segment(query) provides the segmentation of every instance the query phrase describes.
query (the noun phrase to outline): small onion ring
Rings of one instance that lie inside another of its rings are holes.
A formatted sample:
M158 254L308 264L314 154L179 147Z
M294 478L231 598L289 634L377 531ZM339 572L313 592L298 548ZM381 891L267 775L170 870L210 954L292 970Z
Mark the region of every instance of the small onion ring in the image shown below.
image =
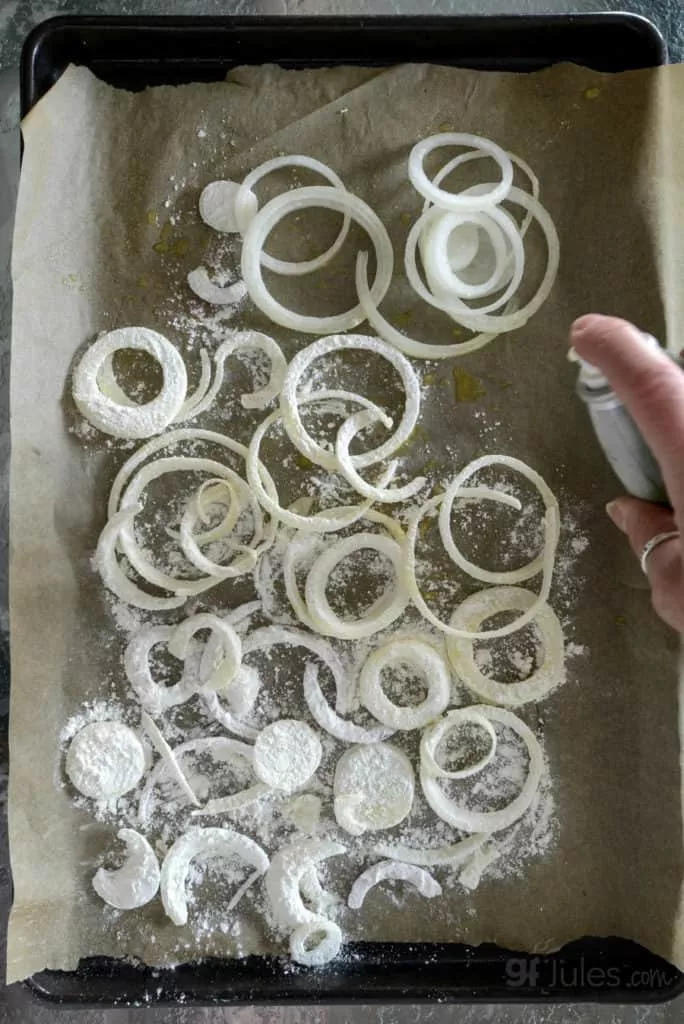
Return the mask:
M251 300L263 313L280 326L305 333L324 334L343 332L352 329L362 322L364 315L359 304L344 313L326 317L305 316L289 310L271 296L263 280L261 265L264 244L271 231L289 213L312 207L322 207L350 214L369 235L375 248L377 261L376 277L370 291L374 301L380 302L388 290L392 277L394 259L392 245L385 227L371 208L359 198L343 190L322 186L311 186L297 189L274 198L259 211L249 225L244 237L241 262L241 274L248 288Z
M501 683L481 672L476 663L473 640L447 637L447 650L450 662L466 686L484 700L495 704L513 707L542 699L564 680L564 636L559 620L549 605L544 602L535 614L534 625L539 631L543 640L544 656L542 663L528 678L514 683ZM484 620L500 612L509 610L526 611L536 603L536 595L525 589L517 587L494 587L469 596L455 611L450 625L467 630L477 629Z
M335 454L340 471L350 485L362 496L383 503L398 503L412 498L426 484L426 477L417 477L403 487L385 488L370 484L359 475L353 464L353 458L350 454L349 447L354 437L361 431L373 423L378 421L378 417L369 410L362 410L347 418L336 433ZM388 428L393 424L389 417L383 416L382 423Z
M496 754L497 740L496 732L488 719L477 711L467 708L455 708L424 730L420 744L421 770L435 778L460 779L467 778L482 771L491 761ZM464 768L449 771L440 766L436 759L436 751L441 741L451 732L467 722L476 725L487 734L490 744L489 749L478 761Z
M243 236L259 208L252 189L263 177L281 168L293 166L302 167L320 174L336 189L346 191L343 182L333 170L323 163L311 157L303 155L280 156L269 160L253 170L245 177L238 190L235 199L235 213L240 232ZM298 261L284 261L261 252L261 264L275 273L285 276L298 276L310 273L328 264L340 250L348 235L351 219L350 212L345 210L343 224L337 237L330 247L322 254L310 260Z
M361 703L378 721L392 729L407 731L423 727L443 713L450 700L450 675L443 658L434 647L424 641L407 638L398 638L387 642L372 652L363 664L359 679ZM391 701L382 690L381 674L387 667L398 663L408 664L422 675L426 681L428 692L425 698L417 705L400 706Z
M446 132L434 135L420 141L411 150L408 163L408 175L415 189L424 197L442 209L461 211L494 207L508 198L513 181L513 168L511 160L507 152L491 140L473 134L465 133ZM425 157L436 149L448 146L463 146L483 152L495 160L501 170L501 182L491 187L490 191L476 200L462 192L456 194L445 191L434 184L427 176L423 167Z
M342 934L338 925L333 921L324 917L317 917L313 920L308 921L296 927L290 937L289 947L292 960L304 966L323 966L336 956L342 944ZM312 949L311 940L322 932L322 939Z
M520 792L509 805L499 810L484 812L473 811L459 806L447 796L437 780L421 763L420 775L424 796L435 814L450 825L465 832L490 833L506 828L522 817L531 805L537 793L543 768L543 758L541 748L535 736L526 724L514 714L506 709L487 705L473 705L469 710L480 713L483 717L507 727L516 733L526 745L529 756L528 775Z
M337 541L324 550L308 572L305 588L305 599L310 618L319 632L342 639L361 639L388 627L405 609L409 601L409 596L404 583L402 566L405 550L392 538L377 534L359 533ZM373 614L366 613L362 619L352 621L342 620L332 609L327 599L326 588L329 577L340 561L357 551L371 549L385 556L392 562L396 575L394 595L391 599L377 603Z
M358 335L333 335L317 340L298 353L289 364L280 395L280 404L285 428L294 446L312 462L334 472L338 469L337 459L334 453L327 451L312 438L305 429L298 408L304 399L297 394L302 375L314 361L329 354L350 350L368 351L380 356L392 365L401 379L405 394L405 404L403 416L394 434L378 448L351 457L353 465L359 468L370 466L388 458L408 439L416 424L420 409L420 385L415 371L406 358L381 339Z

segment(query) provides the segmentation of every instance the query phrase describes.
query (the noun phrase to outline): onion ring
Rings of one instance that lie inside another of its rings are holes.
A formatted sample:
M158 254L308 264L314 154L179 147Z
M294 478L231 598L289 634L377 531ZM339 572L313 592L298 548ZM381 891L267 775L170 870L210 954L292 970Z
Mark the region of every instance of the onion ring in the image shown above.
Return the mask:
M287 363L280 347L271 337L254 330L247 331L229 332L229 337L220 345L214 356L216 368L213 381L202 401L197 404L192 413L193 417L205 412L213 405L223 385L224 377L224 366L226 359L240 352L255 350L265 352L271 363L271 372L268 384L254 393L241 395L241 403L245 409L264 409L279 394L287 367Z
M492 760L496 753L497 737L494 728L486 717L471 708L458 708L450 711L442 718L425 729L421 737L420 749L421 763L421 770L436 778L461 779L469 777L483 770ZM467 722L476 725L487 734L490 744L486 753L476 762L464 768L450 771L443 768L436 760L436 751L441 741L451 732Z
M360 744L375 744L388 738L392 735L392 731L381 726L367 729L352 722L339 717L327 702L318 682L318 668L312 664L307 664L304 671L303 682L304 696L311 715L320 728L342 742Z
M431 136L417 143L410 152L408 164L408 175L415 189L424 197L442 209L461 211L494 207L508 197L513 181L513 169L511 159L505 150L490 140L473 134L448 132ZM494 159L501 169L501 181L484 196L478 197L477 201L462 192L457 194L447 192L431 182L425 173L423 165L426 156L436 149L448 146L462 146L481 151Z
M371 889L383 881L388 880L399 880L411 883L424 898L434 898L442 894L442 887L428 872L415 865L394 860L385 860L373 865L356 878L349 895L347 904L350 909L359 910L362 906L366 896Z
M484 843L488 838L488 834L474 834L458 842L430 849L415 849L402 844L377 844L374 848L374 852L379 856L407 863L436 867L441 866L455 866L468 860Z
M564 680L564 636L559 620L549 605L544 602L534 616L534 624L543 639L544 653L542 664L525 680L512 683L501 683L485 675L477 666L473 641L447 637L447 652L452 665L465 685L485 701L511 707L543 699ZM536 601L536 595L525 589L516 587L496 587L471 595L454 611L450 625L469 630L477 629L484 620L502 611L527 611Z
M359 679L361 703L380 722L392 729L406 731L423 727L442 713L448 705L450 697L450 676L443 658L431 645L423 641L406 638L398 638L387 642L370 654L362 667ZM398 663L407 664L420 673L426 681L428 692L425 698L418 705L400 706L395 704L384 693L381 683L381 674L387 667Z
M403 487L389 488L382 488L377 485L370 484L361 477L355 469L349 449L352 440L359 432L378 420L377 416L368 410L361 410L348 418L339 428L336 439L335 454L340 471L350 485L362 496L383 503L398 503L412 498L426 484L426 477L417 477ZM393 421L384 415L382 421L387 428L391 427Z
M251 299L260 310L274 322L285 328L306 333L325 334L348 331L361 323L364 317L362 308L358 305L344 313L326 317L304 316L287 309L270 295L263 280L261 265L264 244L271 231L287 214L311 207L322 207L350 214L369 235L376 251L377 264L376 277L370 291L374 301L380 302L386 293L391 282L394 261L392 245L384 225L366 203L346 191L324 186L311 186L290 191L271 200L255 216L249 225L244 237L241 264L242 277L247 285Z

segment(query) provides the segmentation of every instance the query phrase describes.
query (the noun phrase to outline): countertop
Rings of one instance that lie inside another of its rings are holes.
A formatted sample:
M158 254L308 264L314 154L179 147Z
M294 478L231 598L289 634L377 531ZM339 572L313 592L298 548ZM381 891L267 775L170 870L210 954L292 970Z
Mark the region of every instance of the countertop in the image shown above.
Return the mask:
M0 0L0 803L4 809L7 772L7 729L9 694L7 583L8 533L7 529L9 437L8 420L8 383L11 311L10 256L13 213L18 179L19 131L18 65L21 46L32 26L59 14L184 15L269 14L307 15L318 14L389 14L544 13L630 10L651 18L665 36L671 61L684 61L684 6L681 0L491 0L263 0L186 0L147 2L123 0ZM63 1011L34 1001L26 987L16 985L0 989L0 1023L45 1024L59 1019L60 1024L162 1024L199 1024L203 1022L241 1024L386 1024L487 1024L539 1024L599 1022L603 1024L668 1024L683 1018L684 997L663 1006L571 1006L565 1005L348 1007L207 1009L147 1009L92 1011ZM5 924L11 892L4 813L0 821L0 962L4 963Z

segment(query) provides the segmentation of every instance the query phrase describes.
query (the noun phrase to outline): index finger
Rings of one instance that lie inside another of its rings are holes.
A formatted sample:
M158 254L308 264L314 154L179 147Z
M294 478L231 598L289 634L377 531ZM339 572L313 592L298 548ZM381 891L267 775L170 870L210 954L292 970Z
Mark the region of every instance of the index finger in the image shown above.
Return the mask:
M673 505L681 514L684 510L684 374L661 350L647 345L638 329L626 321L616 318L590 314L575 321L571 328L570 341L579 355L602 371L617 394L627 407L649 447L660 464L667 490Z

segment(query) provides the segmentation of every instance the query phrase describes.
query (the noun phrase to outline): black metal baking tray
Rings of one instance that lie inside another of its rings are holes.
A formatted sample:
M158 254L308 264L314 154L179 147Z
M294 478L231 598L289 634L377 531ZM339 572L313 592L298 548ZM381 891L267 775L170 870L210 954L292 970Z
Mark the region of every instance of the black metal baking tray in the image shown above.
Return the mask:
M388 65L408 60L501 70L529 71L562 61L572 61L606 72L658 65L666 60L665 43L650 21L636 15L603 13L577 16L336 18L155 18L63 17L39 25L26 40L21 61L21 106L25 115L71 63L83 64L110 84L135 90L154 84L220 80L232 65L275 62L292 68L337 64ZM661 1002L684 991L684 976L663 960L627 940L586 938L550 955L536 956L485 945L474 948L458 944L350 944L342 961L318 971L302 970L281 959L252 957L237 961L208 960L161 971L111 959L88 959L74 972L42 971L28 981L35 994L52 1002L87 1005L124 1005L164 1003L386 1003L436 1001L471 1002Z

